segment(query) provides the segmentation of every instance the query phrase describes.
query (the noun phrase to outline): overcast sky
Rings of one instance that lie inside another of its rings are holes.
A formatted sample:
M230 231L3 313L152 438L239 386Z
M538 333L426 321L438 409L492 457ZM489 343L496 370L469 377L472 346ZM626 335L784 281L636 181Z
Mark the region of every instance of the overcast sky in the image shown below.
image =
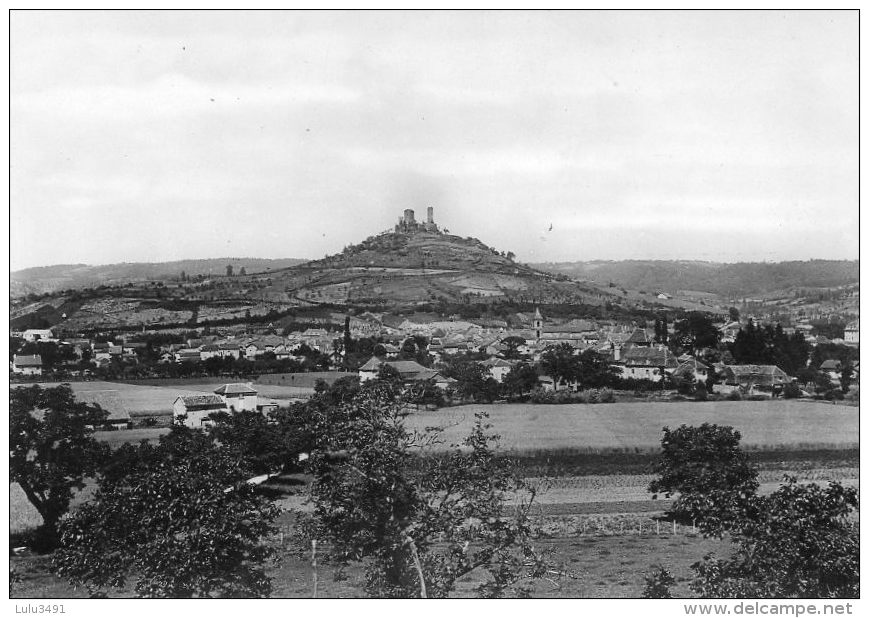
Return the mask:
M321 257L390 227L405 208L435 208L435 220L453 233L477 238L524 261L615 259L689 259L739 261L858 257L858 25L856 12L463 12L459 13L225 12L29 12L11 14L11 269L60 263L105 263L215 257Z

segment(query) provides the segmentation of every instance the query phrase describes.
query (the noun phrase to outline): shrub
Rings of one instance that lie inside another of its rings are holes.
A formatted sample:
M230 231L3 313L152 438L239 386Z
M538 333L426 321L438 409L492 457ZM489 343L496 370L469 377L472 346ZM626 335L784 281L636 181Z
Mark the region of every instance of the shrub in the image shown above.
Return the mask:
M784 386L782 395L786 399L792 399L801 397L802 393L798 385L794 382L790 382Z
M676 581L667 569L660 565L656 569L656 570L645 576L645 585L642 597L652 599L671 599L670 587L675 585Z
M606 388L600 389L600 394L599 401L602 403L614 403L616 400L615 395L612 389Z
M741 401L742 397L739 391L737 390L733 390L726 396L727 400L732 401Z

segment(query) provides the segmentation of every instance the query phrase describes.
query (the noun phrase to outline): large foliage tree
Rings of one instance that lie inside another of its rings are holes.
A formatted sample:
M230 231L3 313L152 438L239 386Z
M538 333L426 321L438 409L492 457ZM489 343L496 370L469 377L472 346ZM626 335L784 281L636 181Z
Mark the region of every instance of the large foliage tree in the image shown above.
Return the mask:
M456 382L453 388L460 397L482 402L484 401L490 403L498 397L500 388L499 384L488 373L485 367L473 360L456 360L450 362L443 371L444 375L453 378Z
M562 343L557 345L548 347L541 356L540 366L545 373L553 378L556 386L562 382L572 382L577 380L579 376L579 360L572 346L567 343Z
M10 480L18 483L43 520L37 535L38 544L46 548L53 547L57 538L57 525L61 517L67 512L75 490L83 489L85 477L94 476L108 456L109 448L92 437L93 429L105 422L108 414L98 406L76 401L71 387L65 384L57 387L44 389L37 385L12 389L10 395Z
M501 386L502 392L508 396L517 397L525 394L535 389L539 384L537 371L534 367L526 363L517 363L504 377Z
M753 493L757 487L757 470L751 466L745 454L738 446L742 435L731 427L704 423L697 427L682 425L674 430L664 427L661 443L662 451L661 456L653 470L659 476L650 483L648 490L656 494L663 492L668 496L672 493L680 493L671 510L671 515L686 519L696 519L700 513L695 501L696 496L703 496L714 490L735 490Z
M707 313L697 311L693 311L686 314L684 318L674 322L674 336L670 343L678 345L692 352L704 348L713 348L717 346L721 336L720 332Z
M418 453L437 440L437 434L412 432L403 424L404 414L389 384L368 382L354 401L331 410L327 424L324 418L319 441L310 461L315 478L312 488L315 510L314 535L332 542L340 562L359 561L365 564L367 595L378 597L447 597L460 577L480 570L489 574L477 589L480 595L492 597L526 593L528 581L545 573L546 560L531 544L532 531L527 516L527 504L508 514L504 508L504 493L522 486L505 461L495 457L483 414L478 416L473 430L461 445L442 456L418 457Z
M619 380L621 371L612 365L606 356L589 349L582 352L578 357L576 376L583 388L597 388L614 386Z
M156 447L146 443L125 449L122 468L104 476L94 497L60 525L61 546L52 558L55 571L74 585L87 587L92 595L104 595L108 589L125 586L130 579L139 597L267 597L272 587L263 567L273 551L261 541L274 530L272 524L278 510L245 480L250 473L237 451L216 445L209 435L177 425Z
M501 342L506 348L504 352L504 357L507 359L516 359L520 358L519 348L527 344L526 339L520 336L514 336L505 337Z
M857 523L849 517L857 505L857 490L834 482L824 489L816 484L799 485L793 477L769 496L759 496L751 492L716 491L705 497L700 507L700 527L705 535L721 537L727 534L736 545L736 551L725 560L708 555L693 567L696 573L690 587L703 597L768 598L835 598L859 596L859 533Z

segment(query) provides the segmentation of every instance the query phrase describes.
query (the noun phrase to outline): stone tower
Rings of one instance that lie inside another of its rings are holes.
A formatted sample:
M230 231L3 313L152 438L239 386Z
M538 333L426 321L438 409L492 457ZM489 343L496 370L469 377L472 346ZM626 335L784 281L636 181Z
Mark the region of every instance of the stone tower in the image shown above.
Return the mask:
M414 215L414 211L411 209L404 209L404 223L409 226L412 226L415 222Z
M535 308L535 312L533 320L533 326L535 333L536 340L539 341L541 337L543 328L543 320L542 315L539 310L539 308Z
M428 224L432 224L434 223L433 216L433 208L434 207L430 206L427 209L427 222Z

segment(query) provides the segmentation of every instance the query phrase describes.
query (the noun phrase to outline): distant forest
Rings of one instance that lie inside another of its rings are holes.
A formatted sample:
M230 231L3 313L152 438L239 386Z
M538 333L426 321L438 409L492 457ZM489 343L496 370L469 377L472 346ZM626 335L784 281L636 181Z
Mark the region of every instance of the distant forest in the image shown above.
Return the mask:
M761 262L732 264L692 261L655 261L627 260L623 261L602 261L531 264L534 268L554 273L560 273L576 279L586 279L605 285L612 283L620 287L670 293L680 290L688 290L713 293L726 297L735 298L799 287L809 288L837 286L859 282L859 261L831 260L793 261L774 263Z

